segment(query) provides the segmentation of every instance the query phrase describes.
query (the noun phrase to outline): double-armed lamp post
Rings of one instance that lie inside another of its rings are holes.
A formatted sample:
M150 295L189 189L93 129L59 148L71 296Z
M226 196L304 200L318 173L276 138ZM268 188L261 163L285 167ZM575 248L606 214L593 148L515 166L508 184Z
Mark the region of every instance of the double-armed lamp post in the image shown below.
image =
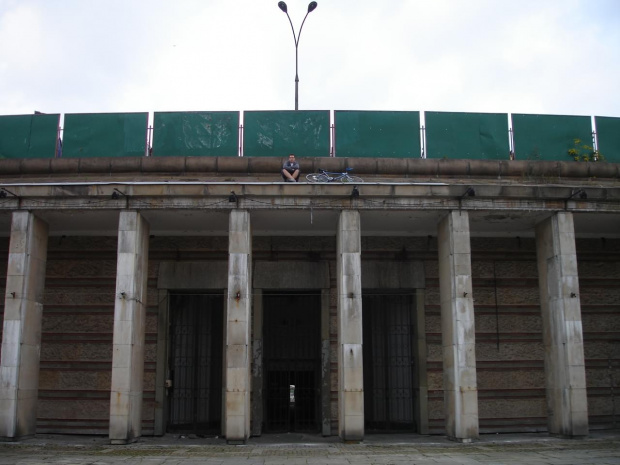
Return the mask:
M278 7L284 12L285 12L289 20L293 32L295 47L295 71L296 69L295 78L295 110L298 110L298 85L299 81L298 74L298 48L299 40L303 26L308 15L311 12L317 7L317 2L313 1L308 5L308 9L300 28L298 34L296 35L290 16L288 15L286 3L283 1L278 2Z

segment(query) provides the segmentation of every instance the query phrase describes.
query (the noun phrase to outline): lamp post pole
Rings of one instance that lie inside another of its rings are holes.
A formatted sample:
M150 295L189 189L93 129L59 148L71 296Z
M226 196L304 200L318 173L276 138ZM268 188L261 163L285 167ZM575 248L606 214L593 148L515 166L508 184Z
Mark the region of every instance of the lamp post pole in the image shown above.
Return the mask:
M291 19L287 11L287 4L283 1L278 2L278 6L282 11L286 13L290 23L294 38L295 48L295 110L298 110L298 85L299 81L298 74L298 46L301 33L303 26L308 15L311 12L317 7L317 2L315 1L310 2L308 6L307 12L301 25L298 34L296 35Z

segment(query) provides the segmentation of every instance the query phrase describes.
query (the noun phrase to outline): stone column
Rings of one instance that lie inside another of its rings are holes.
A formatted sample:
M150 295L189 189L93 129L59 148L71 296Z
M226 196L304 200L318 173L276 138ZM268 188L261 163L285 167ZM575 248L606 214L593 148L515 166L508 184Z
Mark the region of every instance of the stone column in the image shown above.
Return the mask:
M588 416L582 326L574 229L572 213L559 212L536 226L536 239L540 294L543 328L543 340L545 348L545 369L549 434L565 437L580 437L588 434Z
M414 413L418 428L418 434L429 434L428 407L428 386L427 363L427 349L425 307L425 289L420 288L415 290L415 298L416 302L412 319L415 323L415 354L416 358L415 373L415 378L416 382L414 386L415 398Z
M263 304L262 289L254 289L253 310L253 345L252 356L253 360L252 367L252 390L253 394L252 403L252 419L251 423L253 436L259 436L262 434L263 412L263 378L264 374L263 367Z
M109 436L111 444L125 444L136 441L141 435L144 363L145 324L147 300L149 225L137 211L121 211L119 219L116 284L114 319L113 348Z
M323 436L331 436L331 368L330 345L330 289L322 289L321 292L321 389L321 432Z
M244 210L233 210L230 215L229 230L229 252L225 347L226 366L225 371L225 434L228 444L246 443L250 433L250 352L251 299L252 285L251 273L252 259L252 238L249 212Z
M48 225L28 211L17 211L12 214L11 232L7 272L0 374L0 437L9 441L34 436L36 429L36 411L38 400L38 393L43 300L46 266L48 234Z
M339 387L338 392L339 400L338 404L339 416L339 435L343 441L361 441L364 437L364 401L363 378L362 335L361 263L360 215L358 211L346 210L341 212L339 219L337 235L337 281L338 303L337 307L338 317L338 371Z
M469 225L468 212L453 211L440 221L438 228L439 274L440 286L441 324L442 335L444 396L446 431L448 437L454 441L469 442L479 437L478 408L475 350L475 332L472 287Z

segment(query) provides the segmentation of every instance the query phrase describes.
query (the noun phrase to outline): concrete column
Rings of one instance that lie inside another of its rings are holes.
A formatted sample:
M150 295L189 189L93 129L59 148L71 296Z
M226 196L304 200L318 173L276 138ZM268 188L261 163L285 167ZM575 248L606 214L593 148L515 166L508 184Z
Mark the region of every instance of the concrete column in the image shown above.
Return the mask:
M252 405L252 436L259 436L262 434L263 412L263 378L264 374L263 367L263 306L262 289L254 289L253 310L253 349L252 357L253 361L252 366L252 390L253 394Z
M414 413L418 428L418 434L429 434L428 407L428 387L427 364L427 345L426 334L425 311L425 289L416 289L416 293L415 298L416 302L412 321L415 321L415 358L416 362L415 369L415 383L414 388L416 401L414 405Z
M362 335L361 263L360 215L358 211L346 210L341 212L339 219L337 235L337 281L338 303L337 307L338 317L338 371L339 387L338 391L339 429L339 435L343 441L362 441L364 436L364 401L363 378Z
M125 444L136 441L141 435L143 391L145 327L147 297L149 225L137 211L121 211L119 220L114 324L109 436L111 444Z
M250 434L250 355L249 351L250 339L252 288L251 270L252 266L252 238L249 212L242 210L233 210L230 215L229 230L229 252L227 310L225 344L226 367L225 372L225 435L228 443L246 443Z
M321 292L321 389L321 432L323 436L331 436L331 368L330 345L330 289L322 289Z
M444 395L446 433L450 439L462 442L469 442L479 437L478 408L475 350L475 331L472 286L469 225L468 212L453 211L440 221L438 228L439 274L440 286L441 324L442 335Z
M574 227L572 213L559 212L536 226L536 238L539 281L545 352L545 368L548 426L550 434L566 437L576 437L588 435L588 416L582 327Z
M34 436L36 429L36 412L38 397L42 313L47 254L48 228L47 224L29 212L17 211L12 214L11 232L7 273L0 373L0 437L7 440L14 440Z
M154 430L154 435L159 436L164 435L166 431L167 417L166 399L168 390L165 386L169 375L168 356L169 331L170 331L169 323L170 319L169 310L169 295L167 289L158 289L158 303L157 343L156 366L155 397Z

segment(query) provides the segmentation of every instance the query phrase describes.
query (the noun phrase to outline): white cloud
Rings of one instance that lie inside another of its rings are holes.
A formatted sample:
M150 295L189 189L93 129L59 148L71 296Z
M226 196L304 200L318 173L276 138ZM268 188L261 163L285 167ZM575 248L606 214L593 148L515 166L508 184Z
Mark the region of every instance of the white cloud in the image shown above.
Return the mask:
M495 0L397 0L387 3L346 0L320 0L318 8L307 17L299 44L299 100L301 109L345 109L536 112L566 114L602 114L620 117L620 96L616 89L620 68L620 3L615 0L523 0L519 2L499 2ZM115 111L292 109L294 101L295 51L290 25L274 0L187 0L176 2L136 0L65 0L59 3L42 0L6 0L0 7L0 86L4 94L0 102L0 114L24 113L37 110L62 113ZM288 10L297 32L306 12L307 1L288 0Z

